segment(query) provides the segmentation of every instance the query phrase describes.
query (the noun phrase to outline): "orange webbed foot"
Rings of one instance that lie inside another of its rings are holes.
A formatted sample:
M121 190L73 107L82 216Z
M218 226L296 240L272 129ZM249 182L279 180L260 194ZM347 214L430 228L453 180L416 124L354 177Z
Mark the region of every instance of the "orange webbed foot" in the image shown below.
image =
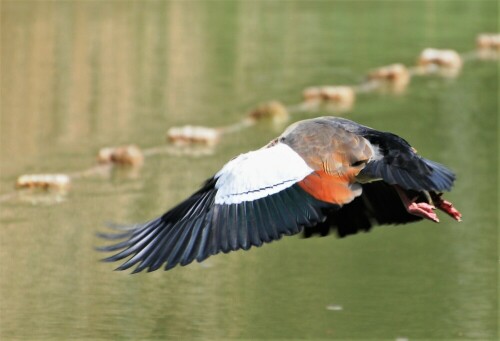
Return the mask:
M408 213L436 222L439 222L439 219L434 211L435 211L436 207L431 204L424 202L415 202L417 198L410 199L406 194L400 187L396 185L395 188L402 201L402 202Z
M404 204L406 208L409 213L427 219L431 220L435 222L439 222L439 219L434 211L437 208L427 203L423 202L417 203L413 201L417 198L414 199L409 201Z
M457 221L460 222L462 221L462 214L455 208L451 202L442 199L442 194L438 194L433 196L433 198L432 198L436 205L438 209L439 209L447 214Z

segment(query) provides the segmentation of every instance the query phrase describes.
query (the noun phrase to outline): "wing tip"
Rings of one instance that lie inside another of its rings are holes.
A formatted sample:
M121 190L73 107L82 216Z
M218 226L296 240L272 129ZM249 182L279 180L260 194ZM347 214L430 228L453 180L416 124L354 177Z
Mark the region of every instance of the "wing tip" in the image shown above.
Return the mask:
M434 186L433 190L440 191L451 191L452 188L456 180L456 174L451 170L445 166L439 163L426 159L426 164L432 168L432 174L430 178Z

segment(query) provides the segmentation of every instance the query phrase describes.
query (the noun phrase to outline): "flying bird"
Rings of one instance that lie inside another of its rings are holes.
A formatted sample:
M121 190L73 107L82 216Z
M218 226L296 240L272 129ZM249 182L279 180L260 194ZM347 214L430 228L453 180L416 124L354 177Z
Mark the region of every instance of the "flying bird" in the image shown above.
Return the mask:
M327 236L332 230L341 237L369 230L376 225L403 224L426 219L439 223L435 209L443 211L457 221L461 221L461 214L450 202L443 199L442 192L451 190L455 177L454 173L439 163L423 158L407 141L392 133L378 131L343 118L331 117L320 117L297 122L286 129L283 134L262 148L238 156L227 163L194 194L159 217L147 222L120 229L118 233L99 233L102 238L113 240L115 244L97 248L102 251L111 251L117 253L103 260L113 262L129 258L116 270L124 270L136 266L133 272L154 271L162 267L167 270L179 265L184 266L196 260L200 262L212 255L260 246L285 236L301 233L306 237L316 235Z

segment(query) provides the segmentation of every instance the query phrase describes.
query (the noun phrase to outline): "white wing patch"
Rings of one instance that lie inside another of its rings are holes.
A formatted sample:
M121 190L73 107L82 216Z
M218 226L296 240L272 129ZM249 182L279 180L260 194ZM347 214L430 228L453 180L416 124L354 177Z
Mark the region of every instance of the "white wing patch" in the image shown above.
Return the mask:
M240 155L226 164L216 175L217 181L215 187L217 191L215 198L215 204L237 204L246 201L251 201L277 193L291 186L297 182L303 179L313 171L300 156L287 145L279 143L269 148L261 149Z

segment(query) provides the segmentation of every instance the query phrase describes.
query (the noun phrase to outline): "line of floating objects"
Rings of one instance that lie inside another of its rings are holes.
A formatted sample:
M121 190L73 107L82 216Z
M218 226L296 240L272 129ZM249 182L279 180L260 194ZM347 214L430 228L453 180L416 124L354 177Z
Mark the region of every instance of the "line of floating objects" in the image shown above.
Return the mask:
M213 154L214 148L224 135L235 133L252 126L264 120L280 123L288 121L291 113L307 111L323 110L339 114L351 111L355 103L357 95L377 91L399 94L405 91L413 76L436 75L453 79L459 75L464 63L473 60L498 60L500 56L500 34L492 33L478 34L476 41L476 50L461 54L454 50L427 48L420 53L416 66L408 67L400 63L380 67L369 71L364 82L358 85L334 85L312 86L303 90L303 103L287 106L277 101L263 103L247 113L242 120L231 125L214 128L188 125L180 127L171 127L167 132L166 137L169 144L142 150L136 145L130 145L102 148L98 153L95 165L86 170L64 174L29 174L19 176L15 184L17 190L24 189L32 193L36 191L57 193L55 197L51 197L52 203L62 201L70 188L72 180L100 175L108 175L113 167L126 167L137 170L143 165L146 157L163 154L176 155L204 156ZM0 203L18 197L19 191L0 195Z

